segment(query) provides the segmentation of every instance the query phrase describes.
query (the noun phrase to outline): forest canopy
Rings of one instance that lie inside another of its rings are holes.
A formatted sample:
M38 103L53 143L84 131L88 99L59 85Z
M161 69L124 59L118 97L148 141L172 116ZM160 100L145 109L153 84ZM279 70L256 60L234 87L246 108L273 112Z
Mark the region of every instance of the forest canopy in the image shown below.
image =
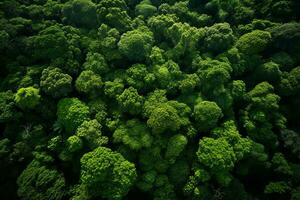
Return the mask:
M98 199L117 200L126 199L185 200L300 200L300 0L47 0L1 0L0 7L0 200L94 200Z

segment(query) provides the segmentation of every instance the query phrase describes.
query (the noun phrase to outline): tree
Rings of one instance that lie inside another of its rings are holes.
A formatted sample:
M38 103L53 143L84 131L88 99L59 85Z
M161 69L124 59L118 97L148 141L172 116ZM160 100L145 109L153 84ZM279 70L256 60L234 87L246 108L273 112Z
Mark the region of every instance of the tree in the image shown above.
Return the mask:
M0 92L0 123L9 122L15 120L17 120L21 115L22 114L17 111L17 107L16 104L14 100L14 93L11 91L9 90L5 92Z
M86 62L83 65L85 69L86 70L90 70L97 74L101 75L107 73L109 70L108 64L107 63L103 55L102 55L98 53L91 53L91 52L87 54Z
M52 96L55 98L66 96L72 91L72 78L69 74L64 74L61 69L49 67L43 70L40 82L41 89L47 94Z
M226 83L228 83L231 77L232 69L231 65L229 63L217 60L205 59L207 60L201 60L195 59L193 64L195 69L197 70L197 75L199 76L201 85L202 87L202 91L206 93L210 96L218 95L224 91Z
M273 129L275 127L281 128L285 128L285 124L286 120L284 116L279 112L279 102L280 98L278 95L274 94L274 90L273 86L266 82L262 82L255 86L252 90L248 92L246 96L248 103L248 105L242 115L241 119L247 132L252 140L263 144L271 149L275 148L277 144L277 136L274 134Z
M181 134L177 134L173 136L172 136L169 141L168 144L167 149L165 154L165 158L172 164L174 164L177 158L184 149L188 142L187 138L183 135Z
M112 140L116 143L122 143L127 146L131 149L136 151L141 149L142 148L146 148L151 146L153 138L150 133L150 132L147 127L144 123L137 119L132 119L125 122L127 123L122 124L114 131L113 136L114 140Z
M97 19L96 6L91 0L72 0L66 2L62 10L63 17L63 21L68 24L71 24L79 27L88 28L97 28L98 23Z
M51 62L52 66L64 68L63 69L67 72L71 74L76 74L78 71L80 66L79 65L78 60L81 56L79 30L69 26L64 26L55 24L53 25L41 30L38 34L31 37L26 38L26 44L28 44L28 49L33 51L29 53L31 53L34 60Z
M93 119L95 120L84 121L77 129L76 132L76 136L81 139L82 143L86 146L93 150L94 149L100 146L103 146L107 144L108 142L108 138L107 136L103 136L101 130L102 127L97 120Z
M67 192L65 180L62 174L54 168L48 166L34 159L25 169L21 174L17 180L18 188L18 195L21 199L28 200L40 200L44 199L55 200L61 200L65 198Z
M40 99L41 97L39 93L39 89L37 89L33 87L29 87L25 88L20 88L15 95L15 99L16 105L23 109L33 109L40 103Z
M283 96L292 96L296 94L300 91L300 85L299 87L300 79L300 67L296 67L289 72L288 73L284 73L281 78L279 88L280 94Z
M57 107L57 113L58 121L65 129L65 131L69 134L75 131L77 127L81 125L84 121L89 119L89 110L88 106L87 106L77 98L64 98L59 101Z
M202 101L200 102L194 106L194 113L193 111L194 118L197 124L198 129L201 131L208 131L209 129L215 127L219 119L223 116L222 111L219 107L215 102L206 101Z
M180 69L179 65L175 62L171 60L170 60L161 65L155 65L153 68L154 74L156 78L156 81L160 89L166 89L168 92L175 93L177 88L179 84L179 82L182 77L182 72Z
M252 54L256 54L260 53L265 50L266 46L270 44L271 40L271 35L269 32L265 31L258 30L254 30L254 31L245 34L240 37L236 43L236 47L238 48L240 52L251 55Z
M209 168L214 173L221 173L225 171L231 170L234 166L234 164L237 160L233 149L225 139L223 138L214 139L205 137L199 141L199 148L196 154L198 159L200 163Z
M196 154L199 162L210 170L211 174L215 175L215 177L219 184L224 186L228 186L232 179L232 177L229 172L229 171L233 169L234 165L237 160L236 156L233 149L230 145L224 138L213 139L211 138L205 137L200 140L199 144L199 148Z
M146 27L141 27L141 28L130 31L127 32L122 35L120 40L118 44L119 49L122 54L126 56L129 60L134 61L141 61L145 60L145 58L149 56L151 51L154 40L153 37L153 33ZM138 49L139 51L136 50Z
M188 56L194 55L197 49L199 40L204 36L204 32L200 29L191 26L187 23L181 23L177 22L179 23L174 23L172 26L168 28L165 34L165 37L171 41L174 48L169 50L167 53L168 57L176 61L185 56L190 55Z
M212 51L214 53L221 53L230 48L233 44L235 40L235 38L232 30L229 23L217 23L210 27L207 27L206 29L204 41L204 44L208 51Z
M161 40L163 39L166 34L167 28L171 27L175 22L179 21L178 17L174 14L165 14L167 15L162 15L152 16L148 21L148 25L153 33L154 33L156 40L160 41Z
M121 32L125 32L129 30L132 26L131 19L127 12L128 8L125 1L123 0L101 0L97 5L97 14L100 23L104 23L112 27L117 29Z
M274 46L278 48L288 52L295 56L295 59L298 52L299 54L300 48L299 50L300 38L299 34L300 25L299 23L289 22L291 23L286 23L275 27L271 29L271 32L274 43Z
M107 97L115 98L119 96L124 90L124 86L123 81L119 79L114 79L116 80L110 81L105 82L104 91L105 95L109 96Z
M89 197L100 197L110 199L122 199L133 185L135 181L137 176L136 171L134 164L124 159L122 155L104 147L99 147L91 152L84 154L81 160L81 171L80 182L84 185Z
M280 79L282 73L280 69L279 70L279 65L273 62L267 62L260 66L256 68L256 69L254 72L254 78L252 79L255 79L259 81L267 81L270 83L274 82L278 82Z
M99 94L103 84L102 81L101 77L93 72L94 71L86 70L84 72L83 70L77 79L75 85L76 89L80 92L85 93L91 96L95 96Z
M134 64L133 66L126 70L127 77L126 78L127 83L134 88L140 91L141 90L146 91L144 90L148 89L155 80L155 78L154 74L149 72L146 66L147 65L139 64Z
M117 100L121 108L124 112L128 112L131 114L139 114L143 105L143 97L139 95L136 89L132 87L129 87L123 91L123 93L118 96L117 95Z
M193 73L195 74L187 74L185 75L183 80L180 81L179 85L179 89L180 89L182 93L187 94L189 94L194 91L195 88L199 85L200 81L200 80L197 74Z
M136 15L141 15L145 17L146 18L148 18L154 15L157 10L158 9L154 6L152 4L150 0L145 0L141 1L137 6L136 4L135 11Z
M156 107L154 109L151 113L147 122L147 125L151 128L154 133L161 133L167 130L176 131L181 127L182 122L178 113L176 109L167 103L163 103L165 104L160 104Z

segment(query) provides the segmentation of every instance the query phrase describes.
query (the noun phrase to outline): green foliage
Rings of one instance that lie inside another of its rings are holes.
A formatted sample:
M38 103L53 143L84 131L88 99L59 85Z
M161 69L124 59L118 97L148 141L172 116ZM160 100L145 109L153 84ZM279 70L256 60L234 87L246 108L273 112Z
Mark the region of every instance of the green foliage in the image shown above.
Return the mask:
M249 105L247 106L242 118L244 126L251 139L257 142L263 143L270 148L275 148L277 141L277 136L273 132L273 127L285 128L285 124L286 120L285 117L280 114L278 110L279 108L279 103L280 97L273 93L274 89L273 86L266 82L262 82L254 87L250 92L246 95L248 99Z
M81 125L84 121L89 119L89 108L82 102L79 99L75 98L64 98L59 101L57 106L58 106L57 112L58 122L61 123L67 133L71 133L75 131L77 127Z
M150 55L151 49L154 42L153 39L153 34L149 29L145 27L141 27L141 28L130 31L127 32L122 35L118 45L120 52L130 60L133 61L143 61L146 57Z
M95 120L85 121L77 128L75 137L78 137L81 141L81 142L77 141L79 139L75 138L75 140L76 140L79 145L82 142L82 143L91 149L94 149L100 146L106 145L108 143L108 139L107 137L102 135L101 129L102 127L97 120L93 119Z
M126 70L127 77L126 78L127 83L131 86L138 90L150 88L152 83L154 82L155 78L154 74L153 74L148 71L146 66L141 64L136 64Z
M104 91L105 95L108 95L106 96L113 98L114 96L114 98L120 95L124 90L124 85L122 81L123 80L116 79L113 81L109 81L105 82Z
M236 157L233 149L225 139L223 138L214 139L210 138L204 138L200 141L199 146L199 148L196 154L198 159L200 163L207 167L214 172L220 172L232 169L236 161Z
M66 96L71 92L72 88L72 78L69 74L64 74L61 69L57 68L52 68L50 67L43 70L41 78L40 85L42 89L46 94L51 95L55 98Z
M110 199L122 199L122 197L126 195L130 188L134 183L137 177L135 165L124 159L122 155L104 147L99 147L91 152L85 154L81 159L81 174L80 179L90 197L100 197Z
M97 28L98 22L97 23L96 5L90 0L70 0L72 1L67 1L62 10L63 17L63 21L67 23L67 24L71 24L80 27L93 28Z
M286 193L291 189L288 183L282 181L280 182L272 182L268 184L265 188L264 192L267 194L275 193L278 194L282 194Z
M265 50L266 46L270 44L271 38L271 34L268 32L266 31L256 30L249 33L247 33L241 36L236 43L236 47L243 53L248 54L256 54L260 53Z
M130 29L131 27L131 19L127 12L128 8L125 1L123 0L101 0L97 5L97 12L98 18L100 23L104 23L119 30L119 31L124 32Z
M121 108L124 112L128 112L132 114L139 114L143 105L143 97L139 95L136 89L132 87L128 87L130 88L125 89L122 94L120 94L117 98L117 100Z
M286 23L275 27L271 29L272 39L273 37L274 42L274 46L283 50L291 53L294 55L295 55L300 52L299 51L300 37L299 33L300 25L299 23L289 22L291 23Z
M165 156L166 159L169 160L170 163L174 163L176 160L176 159L184 149L187 144L187 139L184 135L178 134L173 136L172 136L169 141L168 144Z
M205 101L201 101L203 102L200 102L194 106L194 110L193 112L194 118L200 131L206 131L215 126L220 118L223 116L222 111L219 107L215 102Z
M102 55L98 53L88 53L87 56L86 61L83 66L84 66L85 70L90 70L94 72L95 73L100 75L105 73L109 71L109 68L107 63L103 55Z
M284 73L280 82L279 88L280 92L281 95L286 96L291 96L296 94L299 93L300 89L299 82L300 84L300 67L296 67L289 72L288 73Z
M213 200L296 200L300 199L300 123L300 4L297 0L92 0L0 0L0 193L1 199L92 200L96 199Z
M57 67L62 67L67 72L71 74L77 73L79 68L79 64L77 60L80 56L79 41L79 31L72 27L63 27L59 25L55 24L44 29L40 31L38 35L35 35L26 39L29 47L32 51L32 55L34 59L39 60L49 60Z
M79 137L75 136L70 136L67 140L67 150L71 152L75 152L81 149L83 145L81 139Z
M82 71L78 78L77 79L75 85L76 89L80 92L85 93L92 96L96 96L97 94L101 92L100 90L103 84L102 81L101 77L93 72L94 71L87 70L86 71Z
M168 101L170 102L162 103L158 103L153 109L150 113L147 123L150 128L152 128L153 133L158 133L158 134L168 130L173 131L177 131L182 125L186 125L188 123L188 119L186 117L191 111L189 107L183 103L181 103L174 101ZM147 105L145 102L145 106L147 110ZM153 93L153 95L157 95L157 93Z
M141 1L137 6L136 4L135 11L136 15L141 15L145 17L146 18L153 16L154 14L157 10L157 8L156 7L152 5L150 0L145 0Z
M211 51L215 53L220 53L226 50L232 46L234 42L235 38L233 34L233 32L230 26L230 24L226 23L217 23L219 24L215 24L212 26L205 29L207 29L205 35L206 35L204 39L204 44L208 51Z
M145 124L137 119L131 119L133 120L128 120L125 124L121 124L114 132L113 136L115 144L116 143L120 143L120 142L129 147L130 149L135 150L139 150L142 148L146 148L151 146L153 139L153 138L150 133L150 132Z
M15 95L15 99L16 105L23 109L33 109L40 103L40 99L41 97L39 93L39 89L37 89L33 87L29 87L25 88L20 88Z
M20 113L18 113L16 108L16 104L14 100L14 96L13 92L9 90L10 91L2 92L0 94L0 123L11 121L15 119L16 120L20 117Z
M60 200L65 198L66 192L66 184L63 176L60 172L55 169L48 167L36 160L33 160L26 168L19 177L17 181L18 187L18 194L21 199L28 200L40 200L44 199L55 200Z

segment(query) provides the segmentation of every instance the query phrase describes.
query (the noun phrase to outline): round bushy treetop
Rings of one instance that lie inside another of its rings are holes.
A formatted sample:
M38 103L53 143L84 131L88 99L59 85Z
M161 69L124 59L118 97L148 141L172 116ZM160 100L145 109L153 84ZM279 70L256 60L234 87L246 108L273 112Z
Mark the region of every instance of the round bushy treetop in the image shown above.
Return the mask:
M153 42L154 44L153 33L146 27L141 27L141 28L130 31L127 32L122 35L120 40L118 44L119 49L122 54L126 56L129 60L134 61L141 61L145 60L146 57L149 56L152 48Z
M119 79L115 79L114 81L107 81L105 82L104 91L105 95L111 98L115 98L121 94L124 90L124 86L123 81Z
M159 40L163 39L167 32L168 28L172 26L174 23L179 21L178 17L174 14L169 14L165 15L159 15L151 17L148 21L148 25L155 35L155 37Z
M210 138L205 137L199 141L199 148L197 152L196 153L198 159L200 163L212 170L214 172L226 171L232 169L236 160L236 157L233 149L226 140L227 139L221 138L216 139Z
M214 102L208 101L202 101L194 106L194 116L197 126L200 131L206 131L215 126L220 118L223 116L221 108Z
M290 72L283 74L282 78L281 78L279 90L281 95L286 96L290 96L294 95L299 94L300 90L300 66L291 70Z
M18 113L17 110L16 104L14 101L14 93L11 91L9 90L5 92L0 92L0 123L6 122L18 119L19 118L21 113Z
M76 132L76 136L77 136L82 140L85 145L91 149L94 149L100 146L102 146L108 143L108 137L102 135L101 129L102 127L96 119L88 121L84 121L77 129Z
M86 70L90 70L94 72L95 73L100 75L105 73L108 72L109 68L107 63L103 55L102 55L98 53L88 53L87 56L86 61L83 65L85 69Z
M120 154L112 151L111 149L103 147L99 147L91 152L85 154L81 159L81 175L80 179L82 184L86 186L87 192L90 197L100 197L111 200L118 200L125 196L129 190L133 185L137 177L136 170L134 164L128 161Z
M132 87L128 87L130 88L125 89L122 94L117 97L117 100L123 111L128 112L132 114L137 114L141 112L143 104L143 97L139 95L136 89Z
M143 114L145 116L150 116L150 115L155 108L162 103L166 103L168 100L166 96L166 90L161 90L157 89L147 95L144 103Z
M121 124L115 131L113 135L114 141L114 142L119 143L121 142L126 145L129 146L130 149L134 150L138 150L144 147L150 147L151 144L153 139L148 128L147 127L144 123L137 119L131 119L126 122L126 124Z
M8 33L6 31L2 30L0 32L0 50L1 50L8 46L9 44L9 37L10 37Z
M183 94L189 94L193 92L196 86L197 87L199 84L200 80L197 74L193 73L195 74L185 74L183 80L181 80L179 84L179 88Z
M128 84L138 90L140 90L148 88L152 85L150 84L153 83L155 79L155 77L153 73L148 72L147 67L146 65L142 64L134 64L133 66L126 70L126 80Z
M199 59L195 58L193 65L197 70L197 75L199 76L200 80L200 84L203 91L204 92L211 96L215 93L220 93L217 91L222 91L222 88L224 88L224 85L230 81L231 75L231 74L233 70L230 64L229 63L217 60L206 59L204 60Z
M184 149L187 144L188 140L187 139L184 135L180 134L175 134L177 135L172 136L169 141L167 147L166 154L165 152L165 157L169 162L173 164L175 163L176 159Z
M71 24L80 27L93 28L97 28L98 23L97 19L96 10L96 5L90 0L72 0L66 2L62 10L63 17L63 21L67 23L67 24Z
M135 7L135 11L136 15L141 15L145 17L146 18L151 17L157 10L158 9L154 6L152 4L150 0L144 0L142 1Z
M37 89L33 87L29 87L25 88L20 88L17 92L15 96L15 101L18 106L23 109L32 109L36 107L40 102L40 98L41 96L39 94L39 89Z
M220 53L226 50L232 46L234 42L235 38L232 30L229 23L217 23L212 26L207 28L206 31L204 40L204 44L207 49L215 53Z
M297 55L299 55L300 47L300 33L299 35L300 27L300 23L291 22L289 23L285 23L275 27L271 29L271 32L275 47L276 47L290 53L291 54L296 56L295 58L297 58L296 54Z
M100 23L103 23L109 25L109 26L117 29L121 32L124 32L130 29L131 29L132 25L131 19L127 12L128 8L125 1L123 0L101 0L97 5L97 15L100 21Z
M47 67L49 68L44 69L41 76L40 85L42 89L45 93L50 95L54 97L55 98L66 96L71 92L72 88L71 83L72 85L72 78L69 74L64 74L61 69L57 68Z
M281 79L280 78L282 73L279 68L279 66L277 63L273 62L267 62L262 65L257 67L254 73L254 79L261 81L267 81L271 83L274 82L276 82Z
M66 35L66 33L61 26L57 25L53 25L53 26L48 27L40 32L39 34L32 37L28 38L28 42L32 47L34 51L34 52L33 56L39 59L55 59L63 55L69 50L69 46L68 39Z
M271 41L271 35L269 32L260 30L255 30L253 31L245 34L240 37L237 42L236 45L240 52L251 55L252 54L257 54L263 51L264 51L267 46Z
M170 130L175 131L179 129L181 125L181 120L179 115L178 114L176 109L172 106L166 103L162 103L164 104L160 104L152 111L150 116L147 122L148 126L151 128L154 133L161 133L165 131L166 130Z
M76 89L80 92L88 94L92 96L97 95L97 93L99 93L101 88L103 84L101 77L93 72L94 71L87 70L86 71L82 71L78 78L77 79L75 85Z
M23 200L42 200L46 199L49 200L63 200L66 194L66 190L65 181L63 175L55 169L50 168L45 166L36 160L33 160L26 168L21 174L17 180L18 190L18 196Z
M233 99L237 101L243 99L245 94L246 94L246 85L244 81L240 80L235 80L232 82L231 89L231 95L233 98Z
M80 148L81 150L83 146L82 141L78 136L74 135L72 136L70 136L67 140L66 144L67 146L67 150L70 152L76 152L80 150Z
M61 99L58 103L58 107L57 112L58 121L65 129L66 133L71 133L75 131L77 127L83 123L84 121L89 119L89 108L82 102L79 99L75 98L63 98L65 99Z

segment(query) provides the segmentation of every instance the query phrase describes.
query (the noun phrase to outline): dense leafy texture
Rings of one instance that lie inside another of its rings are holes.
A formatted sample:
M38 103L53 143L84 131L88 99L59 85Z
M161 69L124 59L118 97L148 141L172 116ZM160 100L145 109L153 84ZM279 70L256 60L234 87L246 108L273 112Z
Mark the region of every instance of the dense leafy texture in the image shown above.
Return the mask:
M188 200L300 200L300 0L0 0L0 200L7 200L116 200L120 199Z

